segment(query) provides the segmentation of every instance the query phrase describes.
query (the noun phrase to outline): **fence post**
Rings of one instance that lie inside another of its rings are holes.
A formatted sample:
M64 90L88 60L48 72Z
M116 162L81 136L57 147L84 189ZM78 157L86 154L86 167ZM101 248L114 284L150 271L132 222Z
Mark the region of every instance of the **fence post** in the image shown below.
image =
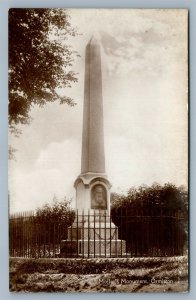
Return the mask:
M77 225L76 223L77 228L76 230L77 240L77 258L78 256L78 251L79 253L78 248L78 210L77 208L76 215L76 221Z
M82 258L84 258L84 208L82 211Z
M73 255L73 248L74 250L73 243L73 239L72 234L73 236L73 232L72 221L71 224L71 245L69 251L70 252L71 252L69 255L71 254L71 258Z
M110 213L110 259L111 257L111 245L112 247L111 242L111 227L112 217ZM114 228L114 230L115 230L115 229Z
M89 208L88 210L88 236L87 234L88 238L88 258L89 258L90 244L90 230L89 232L90 228L90 218L89 220L90 216L89 213L90 215Z
M96 247L95 242L95 230L96 232L95 223L95 208L94 211L94 258L95 256L96 248L95 245Z
M125 244L126 258L127 256L127 207L126 205L125 214L125 238L126 244Z
M105 243L105 258L106 256L107 244L106 243L107 239L106 238L106 210L104 213L104 221L105 221L104 225L104 229Z
M121 213L120 220L121 218L120 227L120 234L121 248L121 258L122 256L122 226L123 222L122 221L123 216L122 209L122 205L121 208Z

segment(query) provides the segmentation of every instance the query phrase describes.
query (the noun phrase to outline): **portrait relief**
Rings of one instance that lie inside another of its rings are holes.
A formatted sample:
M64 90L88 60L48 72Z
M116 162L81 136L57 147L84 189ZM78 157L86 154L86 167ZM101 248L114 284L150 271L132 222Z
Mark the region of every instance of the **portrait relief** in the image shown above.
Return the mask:
M94 186L91 191L91 208L94 209L107 209L107 193L106 188L102 185L98 184Z

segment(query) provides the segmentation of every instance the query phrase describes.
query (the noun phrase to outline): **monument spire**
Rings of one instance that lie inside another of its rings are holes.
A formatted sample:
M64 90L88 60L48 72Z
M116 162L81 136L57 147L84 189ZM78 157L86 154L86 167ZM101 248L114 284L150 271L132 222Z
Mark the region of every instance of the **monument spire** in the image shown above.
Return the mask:
M105 173L105 164L104 141L103 118L103 110L102 87L102 82L101 59L101 51L100 46L96 38L93 35L86 47L85 64L85 76L84 97L83 120L82 150L81 169L82 174L90 172L97 173Z

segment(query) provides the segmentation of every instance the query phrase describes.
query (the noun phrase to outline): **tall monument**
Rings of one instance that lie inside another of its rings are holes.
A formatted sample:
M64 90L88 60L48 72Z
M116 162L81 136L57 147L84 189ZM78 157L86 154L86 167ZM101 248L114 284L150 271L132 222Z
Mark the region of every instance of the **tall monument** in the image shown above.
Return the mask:
M85 66L85 77L84 96L83 119L82 149L81 166L81 173L76 180L74 184L76 191L76 206L79 212L83 211L92 210L107 211L109 214L110 208L110 191L111 185L107 178L105 171L105 163L103 117L103 108L102 85L101 54L100 46L96 39L92 37L86 47Z
M101 58L101 51L100 46L94 37L92 37L86 47L85 68L85 79L84 96L83 119L82 151L81 164L81 173L76 180L74 184L76 191L76 208L78 212L76 219L72 225L68 230L68 239L61 242L61 255L68 255L70 250L71 256L75 255L88 256L118 256L125 252L125 241L118 240L118 228L111 222L110 215L110 191L111 185L107 178L105 171L104 137L103 122L103 108L102 85Z

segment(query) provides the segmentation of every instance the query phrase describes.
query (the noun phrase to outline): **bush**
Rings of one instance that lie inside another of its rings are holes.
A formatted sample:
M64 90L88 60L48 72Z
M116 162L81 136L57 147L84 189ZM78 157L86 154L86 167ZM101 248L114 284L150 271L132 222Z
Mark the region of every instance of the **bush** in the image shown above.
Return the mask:
M56 253L59 253L60 249L60 244L61 240L67 239L68 228L73 222L75 218L75 214L74 210L70 207L70 202L65 199L61 201L55 199L51 205L47 204L37 210L35 214L31 212L20 213L10 218L9 223L9 228L10 256L45 257L55 257Z
M70 202L65 199L64 198L61 202L54 198L52 205L46 204L41 208L37 209L36 214L34 220L34 222L37 228L37 231L41 231L40 235L40 239L44 241L45 245L47 243L51 243L55 244L56 242L59 243L62 239L66 239L67 237L67 230L70 225L74 222L75 216L75 211L71 208L70 203Z
M187 194L183 188L178 188L171 184L166 184L162 186L155 184L150 187L142 186L137 189L133 188L128 191L127 195L122 195L114 194L112 198L112 203L111 212L112 220L119 228L119 238L127 240L127 251L129 251L136 255L182 255L187 239L187 213L188 209Z

